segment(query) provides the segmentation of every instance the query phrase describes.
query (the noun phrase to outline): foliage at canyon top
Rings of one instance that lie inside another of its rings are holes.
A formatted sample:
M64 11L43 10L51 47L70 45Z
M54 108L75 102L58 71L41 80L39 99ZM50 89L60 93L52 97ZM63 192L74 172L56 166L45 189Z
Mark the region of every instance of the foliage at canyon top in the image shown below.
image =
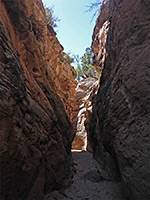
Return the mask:
M47 24L53 27L53 28L57 28L58 26L59 21L60 23L60 19L54 15L54 8L53 7L47 8L49 7L45 7L45 12L46 16Z
M65 57L67 61L70 65L72 62L75 66L75 69L77 73L77 78L78 82L81 78L93 77L98 78L99 74L98 73L93 65L93 61L92 59L94 55L91 49L91 48L87 47L83 56L79 57L79 55L74 55L76 54L71 55L71 53L66 54Z
M65 54L64 55L65 58L69 64L74 63L76 72L77 72L77 78L78 82L81 78L86 78L90 76L95 77L97 78L99 75L94 66L93 65L92 56L93 58L94 54L91 49L92 48L87 47L83 56L79 57L79 55L74 55L76 54L71 55L71 53ZM45 7L45 12L47 23L50 26L54 28L57 28L60 21L60 19L54 15L54 9L53 7L49 8ZM89 11L93 9L97 4L93 4L89 7Z

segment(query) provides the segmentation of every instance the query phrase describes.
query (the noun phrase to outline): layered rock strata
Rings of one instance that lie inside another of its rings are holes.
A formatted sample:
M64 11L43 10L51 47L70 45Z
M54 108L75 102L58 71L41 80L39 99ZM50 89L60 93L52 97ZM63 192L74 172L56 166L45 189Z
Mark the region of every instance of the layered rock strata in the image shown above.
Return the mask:
M77 111L76 130L76 135L72 144L72 149L85 150L93 151L92 150L90 145L90 141L88 136L89 128L89 121L92 111L92 102L95 95L98 89L98 83L99 83L97 79L92 77L89 77L85 79L79 81L76 90L76 95L75 97L77 106L76 113Z
M0 0L0 92L0 147L1 158L0 160L1 172L1 196L2 200L33 199L37 200L43 198L43 194L67 185L68 181L72 174L71 165L71 143L73 138L72 133L72 128L71 123L65 109L70 116L72 107L70 104L75 93L76 81L74 80L76 75L74 70L67 62L64 58L62 52L63 48L60 44L53 29L47 24L43 5L40 0L10 0Z
M149 55L150 47L150 28L149 24L150 16L150 5L149 1L135 0L128 1L124 0L108 0L102 4L96 26L94 30L93 39L93 48L95 55L97 66L101 67L101 62L102 60L99 55L102 51L101 40L102 40L101 33L106 23L109 24L109 29L103 38L106 38L105 47L107 55L104 61L102 75L100 83L100 87L97 96L90 127L91 131L90 133L92 138L95 158L98 160L102 170L102 174L109 179L122 179L124 194L129 198L139 200L143 199L148 200L150 197L150 170L150 152L149 148L150 140L149 134L150 130L150 59ZM107 13L108 14L103 16L103 13Z

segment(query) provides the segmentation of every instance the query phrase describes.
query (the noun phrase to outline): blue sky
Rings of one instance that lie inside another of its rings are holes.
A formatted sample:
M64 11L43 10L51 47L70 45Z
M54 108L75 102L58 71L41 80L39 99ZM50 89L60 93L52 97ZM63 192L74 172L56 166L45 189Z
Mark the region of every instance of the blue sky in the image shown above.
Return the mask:
M61 20L59 24L58 33L57 31L57 36L60 42L63 46L66 53L70 52L74 54L79 54L77 55L82 56L84 53L86 48L91 46L93 29L95 25L96 19L95 19L90 23L93 13L88 12L84 12L87 10L87 6L91 3L95 1L91 0L42 0L44 5L48 7L52 7L53 4L54 8L54 14Z

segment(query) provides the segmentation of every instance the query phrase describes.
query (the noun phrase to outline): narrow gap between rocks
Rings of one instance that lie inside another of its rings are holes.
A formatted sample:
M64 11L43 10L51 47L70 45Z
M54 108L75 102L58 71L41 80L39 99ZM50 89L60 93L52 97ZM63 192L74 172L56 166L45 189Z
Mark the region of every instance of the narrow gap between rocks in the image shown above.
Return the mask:
M78 55L71 54L63 48L54 29L59 21L54 15L53 8L44 7L42 0L0 0L0 126L0 144L1 200L63 200L67 199L78 200L124 200L122 193L129 199L146 200L150 197L149 179L150 175L149 166L149 145L150 115L149 68L149 15L150 5L148 1L124 0L104 0L96 5L100 8L93 33L91 46L86 45L85 53L80 52L83 39L78 43L79 32L83 30L83 38L87 41L86 37L88 32L87 28L83 28L85 23L81 24L82 19L78 14L83 1L77 0L71 2L70 0L62 1L50 0L59 4L61 1L61 9L68 25L62 27L66 29L63 35ZM66 28L72 25L77 34L72 35ZM76 62L77 70L71 65L74 58ZM71 24L73 17L73 11L76 16ZM74 41L77 51L73 46ZM100 74L98 79L96 73Z

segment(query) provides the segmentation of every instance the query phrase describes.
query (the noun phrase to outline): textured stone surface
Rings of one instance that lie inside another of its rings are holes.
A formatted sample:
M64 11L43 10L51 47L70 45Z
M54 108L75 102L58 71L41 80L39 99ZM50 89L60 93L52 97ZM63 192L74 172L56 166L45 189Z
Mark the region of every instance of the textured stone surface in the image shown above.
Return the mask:
M70 99L73 95L75 87L75 80L70 90L71 82L75 77L75 73L73 69L65 60L62 53L63 47L59 44L54 31L51 27L47 27L43 6L40 0L13 0L9 1L5 0L0 0L0 136L0 149L1 157L0 161L1 171L1 184L2 200L13 200L30 199L37 200L43 198L43 194L53 190L67 185L72 173L71 168L71 152L72 130L71 123L64 107L68 106L68 115L71 109L70 107ZM66 82L63 86L68 88L58 92L64 102L61 101L55 90L64 82L63 76L70 76L70 82ZM71 90L72 92L68 98L67 94ZM64 93L64 99L60 92Z
M76 135L72 144L72 149L89 150L91 150L90 143L88 139L89 121L90 115L91 117L92 107L92 101L98 89L98 81L97 79L92 77L89 77L85 79L79 81L76 90L76 96L75 96L77 108L76 111L77 112L76 117L77 115L76 124Z
M95 27L95 32L93 35L93 41L94 38L100 30L106 20L110 22L108 34L105 48L108 55L105 61L100 84L100 88L97 95L96 103L93 114L91 125L91 133L94 149L94 155L103 169L103 175L113 179L118 179L117 174L119 174L123 184L124 194L132 199L140 200L142 199L146 200L150 199L150 148L150 80L150 59L149 55L150 49L150 28L149 24L150 18L150 2L142 0L133 0L129 1L123 0L110 0L109 13L108 18L104 20L100 18L99 26ZM97 54L100 50L99 48L95 53L96 58L98 59Z
M110 5L110 1L108 0L104 0L102 3L101 8L100 10L97 18L95 27L93 32L92 41L92 51L94 52L93 63L93 64L98 72L100 72L100 76L99 79L101 77L101 73L103 69L104 65L104 62L107 56L106 45L107 38L107 34L109 29L109 23Z
M3 20L3 22L6 26L7 31L10 37L11 43L13 43L13 48L18 52L21 59L23 60L24 64L30 71L38 81L40 81L40 77L39 73L46 74L46 78L52 80L54 87L61 99L64 105L66 111L72 122L76 116L75 116L73 111L75 106L74 98L75 94L75 90L77 83L75 79L76 77L76 72L74 68L68 63L64 57L63 46L59 42L56 36L56 34L52 27L47 26L44 9L41 0L36 0L32 1L28 0L25 2L22 0L13 0L9 1L5 0L1 0L2 2L1 13L1 17ZM16 35L16 30L19 30L19 35ZM2 5L5 4L6 8ZM27 51L29 53L24 53ZM7 15L9 12L9 16ZM31 58L34 57L34 59ZM74 130L75 133L75 127Z

